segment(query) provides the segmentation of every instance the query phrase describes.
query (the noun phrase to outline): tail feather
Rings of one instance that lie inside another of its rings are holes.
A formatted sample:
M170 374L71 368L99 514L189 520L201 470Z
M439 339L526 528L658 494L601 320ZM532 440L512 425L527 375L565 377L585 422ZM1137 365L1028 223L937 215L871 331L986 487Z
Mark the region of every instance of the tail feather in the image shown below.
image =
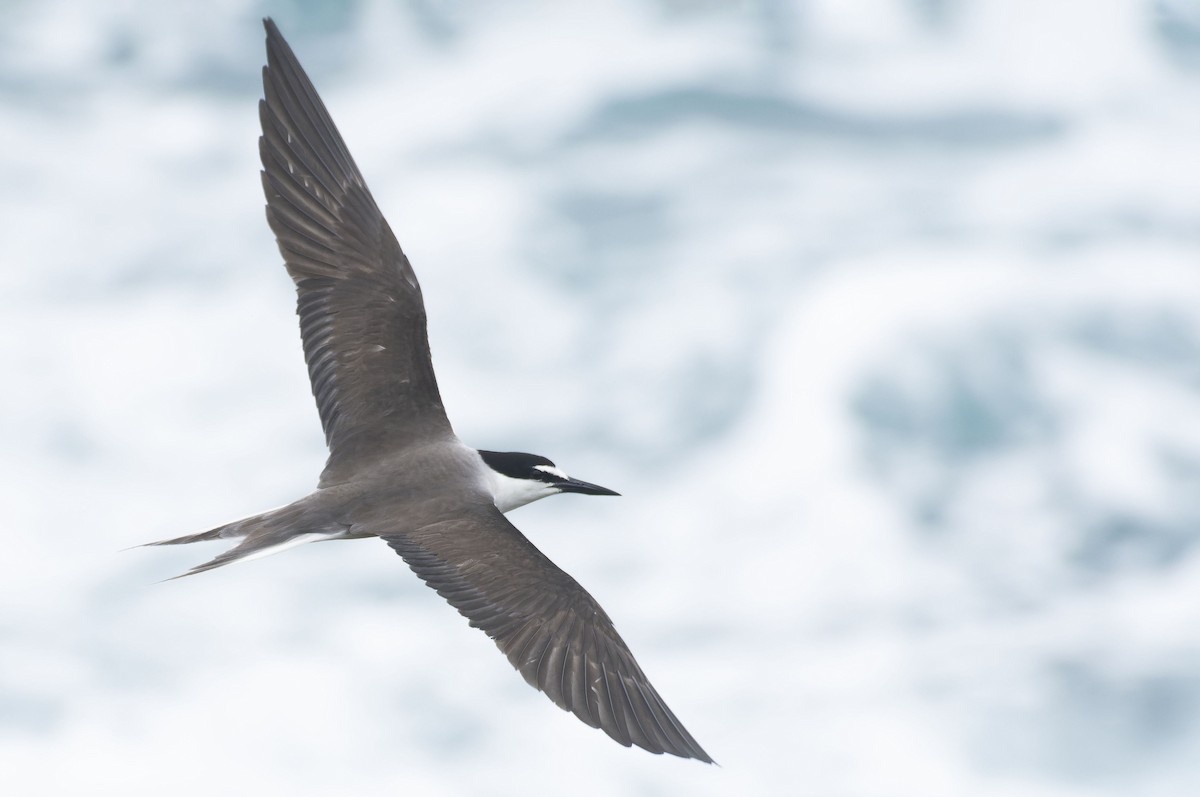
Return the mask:
M208 531L165 540L155 541L139 545L134 547L147 547L188 544L198 542L210 541L239 535L227 535L223 533L230 526L223 526Z
M345 536L348 528L345 524L334 522L316 512L307 500L303 499L296 503L203 532L171 539L147 543L141 547L185 544L222 539L242 539L239 544L205 563L196 566L184 573L165 580L172 580L214 569L236 561L263 557L305 543Z
M184 573L164 580L174 580L214 569L234 562L255 559L274 554L293 547L315 541L337 539L344 535L344 528L336 531L322 532L305 532L275 539L248 538L239 544L205 563L198 565Z
M161 583L168 581L175 580L210 570L236 561L239 557L236 553L241 546L239 545L219 555L208 562L195 566L184 572L177 575L164 579Z
M294 508L294 504L253 516L245 518L202 532L164 540L146 543L135 547L147 547L188 544L198 542L212 541L220 539L232 539L243 538L253 534L255 530L278 515Z

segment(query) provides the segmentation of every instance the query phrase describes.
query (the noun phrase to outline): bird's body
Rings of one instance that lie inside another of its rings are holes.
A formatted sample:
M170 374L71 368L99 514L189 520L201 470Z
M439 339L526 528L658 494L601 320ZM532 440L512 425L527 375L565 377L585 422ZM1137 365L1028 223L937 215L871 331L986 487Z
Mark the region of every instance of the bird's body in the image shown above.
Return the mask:
M475 450L457 439L444 412L429 353L424 305L416 275L377 206L319 96L273 22L266 20L268 64L264 69L264 100L260 102L262 172L268 219L297 290L301 333L313 391L330 453L316 491L292 504L205 532L151 544L170 545L221 539L238 540L234 547L185 576L317 541L380 536L423 579L474 625L486 632L529 683L591 726L601 728L620 744L712 762L652 688L602 608L582 587L534 547L502 513L561 491L614 496L614 491L571 478L543 456Z

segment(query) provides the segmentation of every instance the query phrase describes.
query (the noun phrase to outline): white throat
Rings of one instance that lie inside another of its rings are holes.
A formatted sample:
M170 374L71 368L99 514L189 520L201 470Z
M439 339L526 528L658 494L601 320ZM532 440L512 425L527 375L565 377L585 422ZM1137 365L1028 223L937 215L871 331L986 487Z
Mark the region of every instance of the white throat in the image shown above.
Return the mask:
M558 488L548 483L537 480L513 478L497 472L485 466L494 502L498 509L505 513L540 499L561 492Z

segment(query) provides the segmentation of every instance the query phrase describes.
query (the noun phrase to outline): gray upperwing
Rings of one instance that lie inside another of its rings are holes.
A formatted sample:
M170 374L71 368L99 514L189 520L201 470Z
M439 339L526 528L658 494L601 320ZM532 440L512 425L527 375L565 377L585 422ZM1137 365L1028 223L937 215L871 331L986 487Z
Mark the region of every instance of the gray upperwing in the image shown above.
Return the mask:
M677 719L652 686L599 604L572 578L537 549L492 504L478 501L457 507L454 516L404 532L379 533L422 579L468 619L471 625L485 631L529 683L591 727L599 727L623 746L634 744L653 753L666 753L711 763L711 759Z
M341 482L388 452L416 443L452 435L437 386L429 352L425 311L417 278L373 198L317 92L272 20L266 19L268 64L263 71L265 99L260 102L262 179L267 201L267 217L298 293L298 311L306 363L330 454L321 484Z

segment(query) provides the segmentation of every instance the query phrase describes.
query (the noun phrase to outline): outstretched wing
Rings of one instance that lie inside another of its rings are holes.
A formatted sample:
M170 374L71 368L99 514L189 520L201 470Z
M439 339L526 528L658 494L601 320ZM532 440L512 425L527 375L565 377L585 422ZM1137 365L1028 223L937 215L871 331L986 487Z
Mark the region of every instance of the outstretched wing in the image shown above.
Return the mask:
M330 453L321 483L337 483L388 452L418 442L452 435L431 365L423 300L415 273L372 197L321 99L274 23L266 19L268 64L263 71L265 99L260 102L262 179L267 201L267 217L298 293L298 314L310 379Z
M600 728L620 744L707 762L713 762L674 715L645 676L603 609L581 586L530 543L493 505L478 503L448 519L408 532L380 534L425 582L493 640L527 682L588 725Z

